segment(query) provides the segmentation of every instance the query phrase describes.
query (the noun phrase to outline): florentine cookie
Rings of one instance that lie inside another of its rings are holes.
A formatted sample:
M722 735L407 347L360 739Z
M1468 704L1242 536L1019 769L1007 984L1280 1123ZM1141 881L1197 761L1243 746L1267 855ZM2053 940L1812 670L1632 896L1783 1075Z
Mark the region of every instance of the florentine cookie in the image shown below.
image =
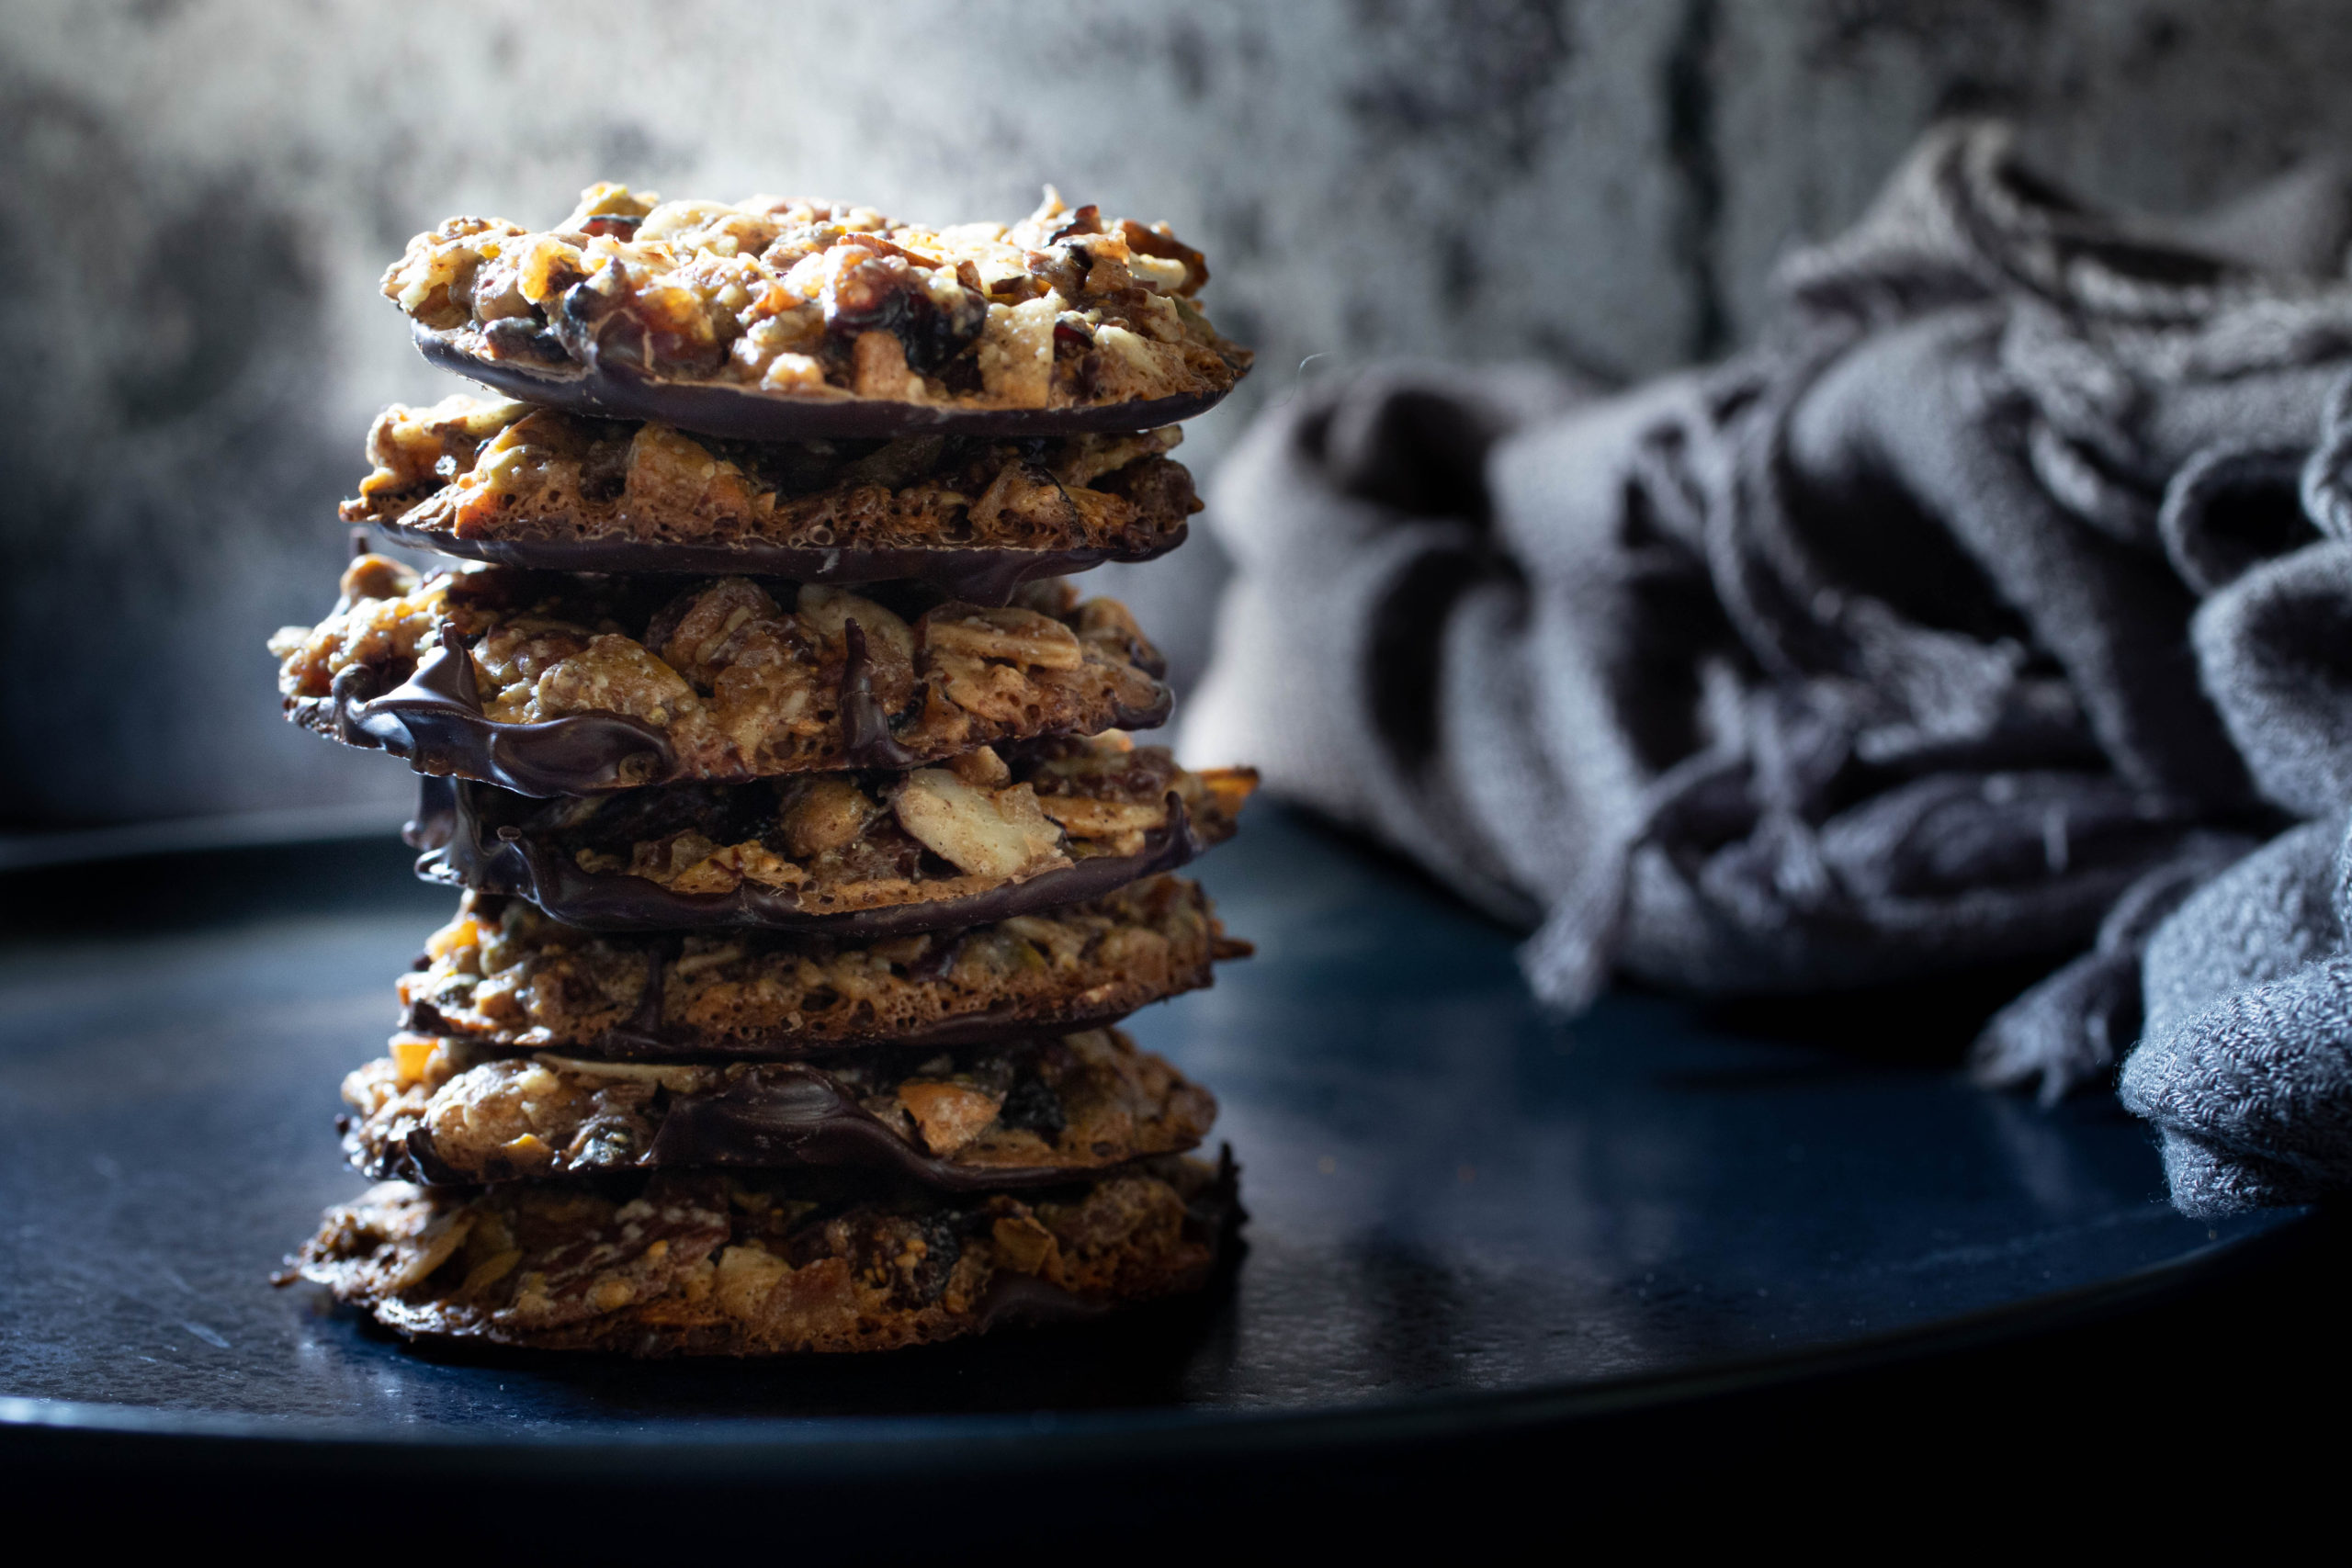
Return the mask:
M526 400L580 412L663 420L685 428L755 439L889 434L913 430L1024 434L1158 428L1208 409L1249 369L1250 353L1218 335L1193 299L1208 275L1204 260L1168 231L1047 200L1023 222L929 229L899 224L868 209L786 198L668 202L600 184L554 230L535 233L504 220L457 217L415 238L383 278L382 291L408 315L428 358Z
M1084 1186L1031 1193L953 1194L915 1188L870 1195L820 1173L799 1176L656 1172L643 1177L500 1185L471 1192L387 1182L331 1211L280 1279L311 1279L403 1335L472 1339L528 1348L617 1351L642 1357L880 1350L970 1335L1009 1323L1071 1318L1204 1285L1238 1211L1229 1155L1218 1168L1179 1156L1125 1169Z
M288 717L334 739L393 751L424 773L481 780L535 795L584 794L682 779L740 779L854 767L908 769L1002 740L1157 726L1170 705L1160 660L1121 604L1101 598L1080 604L1060 581L1023 585L1012 604L992 608L937 599L912 583L874 588L879 598L819 586L735 577L708 581L538 572L492 566L459 568L424 578L385 557L361 556L345 571L336 609L315 628L285 627L271 641Z
M467 894L457 917L430 938L422 967L398 983L407 1030L504 1048L563 1050L644 1059L787 1055L887 1042L944 1043L992 1040L1110 1022L1152 1002L1213 984L1212 962L1247 955L1250 944L1227 938L1197 884L1159 875L1087 903L956 931L857 942L820 936L718 930L672 935L602 936L556 922L525 901Z
M401 545L509 565L570 570L774 575L814 583L927 581L956 600L1001 605L1021 582L1080 571L1106 560L1148 561L1181 545L1198 503L1189 474L1165 456L1182 437L1179 430L1022 442L922 434L886 441L744 442L696 437L661 423L604 420L460 395L423 410L396 404L377 419L367 446L374 468L341 514Z
M646 1064L553 1055L487 1055L461 1040L396 1035L389 1055L347 1076L342 1096L353 1110L343 1141L352 1163L372 1178L459 1185L659 1167L855 1167L961 1191L1067 1183L1137 1159L1195 1148L1216 1119L1214 1098L1116 1031L1102 1031L934 1052L872 1050L802 1062Z
M1248 770L1183 771L1163 747L1138 748L1118 734L1025 743L1005 760L989 747L913 772L808 774L740 784L688 783L550 803L475 784L428 781L409 840L423 850L419 874L478 891L524 897L558 919L596 930L663 930L726 924L878 937L989 921L1096 897L1140 877L1177 867L1230 836L1257 776Z

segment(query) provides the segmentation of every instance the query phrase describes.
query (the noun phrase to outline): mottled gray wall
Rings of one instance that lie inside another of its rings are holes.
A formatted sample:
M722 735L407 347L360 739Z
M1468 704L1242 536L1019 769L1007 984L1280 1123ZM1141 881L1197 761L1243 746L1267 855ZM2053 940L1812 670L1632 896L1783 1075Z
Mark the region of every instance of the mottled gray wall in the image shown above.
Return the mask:
M1214 258L1213 312L1263 355L1247 391L1197 427L1187 455L1204 470L1254 406L1292 394L1299 377L1380 355L1539 356L1626 378L1725 349L1756 327L1775 254L1848 221L1920 127L1953 109L2012 113L2053 173L2115 201L2173 209L2209 201L2352 132L2352 9L2327 0L1302 0L1039 6L1000 0L672 0L657 5L228 0L14 0L0 11L0 337L15 370L0 389L0 537L7 682L0 827L398 797L401 770L292 734L277 719L262 637L322 609L345 546L332 507L357 476L359 436L379 403L439 396L374 280L410 232L456 210L548 221L592 178L618 177L673 195L837 194L924 220L1018 215L1044 179L1119 212L1170 220ZM1188 671L1200 664L1218 563L1207 544L1116 581Z

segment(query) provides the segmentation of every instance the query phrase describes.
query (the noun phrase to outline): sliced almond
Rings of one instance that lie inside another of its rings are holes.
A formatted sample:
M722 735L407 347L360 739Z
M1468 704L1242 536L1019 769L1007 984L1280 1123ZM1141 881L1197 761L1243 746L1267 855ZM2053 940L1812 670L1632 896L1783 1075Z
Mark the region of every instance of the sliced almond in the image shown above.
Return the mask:
M923 616L923 640L927 650L974 658L1001 660L1027 667L1060 670L1080 669L1085 658L1077 635L1062 623L1038 612L1016 606L984 608L960 604L941 607Z
M534 1060L554 1069L590 1077L652 1083L680 1094L693 1092L706 1087L706 1068L628 1062L594 1060L542 1053L536 1055Z
M872 654L878 657L890 652L910 664L914 655L914 636L907 622L876 602L853 592L815 584L801 586L795 608L804 626L813 634L830 642L842 638L847 622L857 621Z
M1043 813L1060 825L1070 837L1092 839L1115 839L1130 832L1148 831L1166 825L1167 818L1166 800L1149 803L1113 801L1081 796L1048 795L1039 799Z
M944 769L921 769L908 774L892 803L899 821L915 839L969 875L1017 880L1069 863L1061 849L1061 831L1046 817L1033 790L1026 784L993 793L976 789Z

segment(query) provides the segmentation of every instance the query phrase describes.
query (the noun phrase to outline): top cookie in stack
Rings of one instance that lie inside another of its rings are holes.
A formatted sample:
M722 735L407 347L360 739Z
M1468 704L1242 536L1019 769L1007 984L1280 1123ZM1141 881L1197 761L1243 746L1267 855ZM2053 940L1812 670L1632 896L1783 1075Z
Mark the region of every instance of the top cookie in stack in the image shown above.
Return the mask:
M929 229L899 224L868 209L788 199L655 203L617 186L598 185L555 231L537 234L503 221L457 218L415 239L384 282L432 360L534 404L586 414L659 421L709 435L760 440L862 439L911 433L1049 438L1154 429L1205 412L1247 372L1250 355L1219 336L1192 301L1209 276L1203 258L1162 226L1103 220L1092 205L1069 210L1054 193L1023 222Z
M372 470L343 513L390 542L458 558L430 573L363 554L326 621L274 638L288 717L334 739L401 755L425 776L419 874L466 888L464 906L402 991L407 1030L346 1084L354 1163L388 1181L330 1217L300 1267L404 1331L653 1353L878 1348L978 1330L1020 1311L1091 1309L1199 1282L1232 1212L1231 1174L1177 1157L1206 1134L1214 1100L1117 1034L1069 1034L1207 980L1210 962L1239 953L1174 868L1229 834L1255 777L1242 769L1194 773L1125 734L1167 717L1162 662L1122 605L1078 596L1068 575L1175 548L1197 503L1170 425L1222 398L1250 365L1193 305L1207 267L1167 231L1047 202L1022 224L919 230L864 209L801 201L667 202L600 185L552 231L463 218L416 238L384 281L428 356L511 396L388 410L368 437Z

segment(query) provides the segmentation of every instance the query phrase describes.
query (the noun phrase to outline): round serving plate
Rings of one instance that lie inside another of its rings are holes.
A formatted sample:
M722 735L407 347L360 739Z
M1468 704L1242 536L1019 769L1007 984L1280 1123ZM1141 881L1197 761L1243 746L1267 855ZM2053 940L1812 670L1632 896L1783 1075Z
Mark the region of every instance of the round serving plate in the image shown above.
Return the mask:
M2052 1110L1968 1088L1948 1063L2009 977L1823 1003L1731 1010L1620 993L1572 1023L1546 1018L1519 985L1510 937L1394 866L1278 809L1256 809L1238 840L1194 867L1257 958L1225 967L1217 987L1139 1014L1130 1030L1217 1092L1250 1217L1237 1263L1211 1293L1096 1323L872 1358L668 1364L414 1348L269 1273L325 1206L361 1189L335 1148L336 1084L394 1025L390 986L453 899L407 875L407 853L387 837L50 863L0 875L0 1440L15 1451L300 1457L308 1468L463 1464L468 1473L832 1479L1336 1444L1581 1419L1996 1337L2161 1293L2211 1271L2294 1215L2191 1224L2167 1208L2150 1136L2104 1100Z

